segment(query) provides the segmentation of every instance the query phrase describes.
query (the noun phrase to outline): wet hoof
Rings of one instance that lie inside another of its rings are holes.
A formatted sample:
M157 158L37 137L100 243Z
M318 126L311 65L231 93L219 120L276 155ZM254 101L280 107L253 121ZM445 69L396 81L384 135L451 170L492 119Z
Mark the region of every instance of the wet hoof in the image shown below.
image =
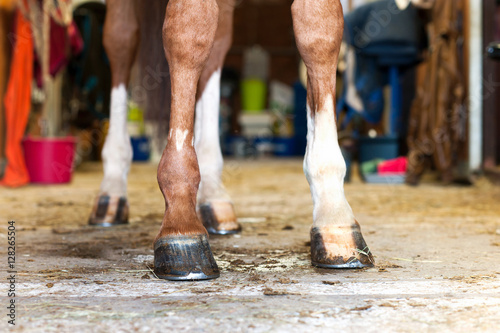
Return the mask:
M234 234L241 232L241 227L236 220L236 217L232 203L228 202L220 202L214 201L214 202L203 204L199 206L199 212L200 218L208 232L211 234L223 235Z
M106 227L123 224L127 224L128 222L129 211L127 197L120 197L104 195L100 195L97 199L90 217L89 220L89 225L98 226L102 226Z
M346 268L354 268L373 267L374 261L372 254L365 242L361 233L359 226L351 227L332 227L312 228L311 233L311 259L313 265L322 268L337 268L341 269Z
M213 279L220 276L219 270L210 248L206 234L188 236L178 235L165 237L161 238L154 243L154 271L157 277L162 279L178 281L187 281Z

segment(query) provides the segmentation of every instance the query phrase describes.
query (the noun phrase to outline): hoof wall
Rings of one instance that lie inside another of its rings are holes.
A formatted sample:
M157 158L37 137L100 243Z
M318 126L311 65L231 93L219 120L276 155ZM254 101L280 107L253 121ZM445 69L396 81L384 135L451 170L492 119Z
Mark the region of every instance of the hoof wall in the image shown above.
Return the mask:
M229 202L215 202L204 204L199 206L199 212L200 218L208 232L211 234L222 235L226 235L235 234L241 232L241 226L236 221L233 205Z
M98 226L108 227L116 225L127 224L128 222L129 211L127 199L126 197L114 197L106 195L102 195L98 197L98 198L94 206L93 211L89 219L89 225Z
M210 248L207 235L182 236L172 236L161 238L155 242L154 251L154 271L157 277L163 279L177 281L185 281L213 279L220 276L219 270Z
M358 225L351 228L313 228L311 231L311 261L314 266L322 268L347 269L354 269L374 266L374 259L362 235Z

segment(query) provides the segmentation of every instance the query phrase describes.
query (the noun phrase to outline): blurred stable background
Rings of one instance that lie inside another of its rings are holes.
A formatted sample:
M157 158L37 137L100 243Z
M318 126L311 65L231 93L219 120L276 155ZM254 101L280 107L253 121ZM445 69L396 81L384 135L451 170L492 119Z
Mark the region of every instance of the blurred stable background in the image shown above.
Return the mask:
M348 167L348 180L354 165L366 182L418 184L424 174L433 174L432 181L472 183L475 175L483 173L495 180L499 178L500 145L498 105L500 70L496 60L500 35L500 2L495 0L465 1L343 0L345 28L337 81L337 113L340 145ZM102 32L106 10L104 1L53 1L48 20L44 21L39 1L13 1L1 0L0 125L0 176L4 185L16 187L30 182L65 182L70 180L72 170L83 162L99 160L108 125L110 94L110 68L102 43ZM286 157L303 156L306 144L306 73L295 44L289 0L238 0L234 21L234 40L222 71L220 115L220 139L224 154L236 158ZM128 124L136 162L158 161L164 146L168 129L168 72L150 67L141 73L136 65L130 84ZM150 121L144 97L146 88L164 96L164 122ZM58 176L44 181L37 172L46 165L49 154L44 150L57 152L53 157L59 167ZM21 59L15 55L31 43L32 54ZM21 31L17 14L22 16L30 28ZM144 79L148 74L154 85L146 87ZM8 87L24 94L9 95Z

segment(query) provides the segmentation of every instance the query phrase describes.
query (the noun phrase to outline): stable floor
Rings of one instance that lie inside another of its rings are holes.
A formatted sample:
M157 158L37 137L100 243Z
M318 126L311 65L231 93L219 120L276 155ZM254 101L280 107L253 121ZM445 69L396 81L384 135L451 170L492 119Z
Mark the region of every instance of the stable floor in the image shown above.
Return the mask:
M15 220L17 231L16 329L26 332L361 332L498 332L500 326L500 189L481 179L472 187L442 186L426 182L417 188L400 185L366 185L355 179L345 187L346 195L361 225L364 236L375 256L377 267L363 270L328 270L311 267L309 252L309 229L312 217L312 203L308 185L302 173L302 160L274 160L226 161L224 178L244 230L240 235L211 237L211 246L221 270L220 279L197 282L169 282L156 279L150 270L153 263L152 241L159 228L164 208L163 199L156 182L156 164L136 164L132 167L129 186L130 224L112 228L87 227L87 219L102 176L100 163L86 164L79 167L71 184L56 186L30 186L18 189L0 188L1 254L6 268L7 220ZM0 301L0 330L7 328L8 284L2 278Z

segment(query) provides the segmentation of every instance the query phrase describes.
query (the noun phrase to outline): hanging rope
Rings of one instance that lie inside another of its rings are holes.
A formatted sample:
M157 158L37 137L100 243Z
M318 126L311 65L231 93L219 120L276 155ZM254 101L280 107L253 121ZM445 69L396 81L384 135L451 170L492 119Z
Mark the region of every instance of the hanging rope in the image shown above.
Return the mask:
M43 49L43 32L44 30L43 23L46 16L51 18L58 24L66 27L70 25L72 20L72 0L44 0L41 8L39 0L17 0L17 6L25 18L30 22L35 43L35 48L37 53L41 58L44 52ZM50 15L44 15L44 13L48 13Z
M55 22L62 26L69 26L72 20L72 0L52 0L48 6L48 10L51 16Z
M50 71L50 23L51 19L58 24L62 26L67 27L72 23L72 0L17 0L17 7L25 18L30 23L36 52L40 58L45 96L49 94L51 84ZM44 122L47 118L48 112L46 103L43 104L41 120ZM41 123L42 135L46 134L47 124Z

